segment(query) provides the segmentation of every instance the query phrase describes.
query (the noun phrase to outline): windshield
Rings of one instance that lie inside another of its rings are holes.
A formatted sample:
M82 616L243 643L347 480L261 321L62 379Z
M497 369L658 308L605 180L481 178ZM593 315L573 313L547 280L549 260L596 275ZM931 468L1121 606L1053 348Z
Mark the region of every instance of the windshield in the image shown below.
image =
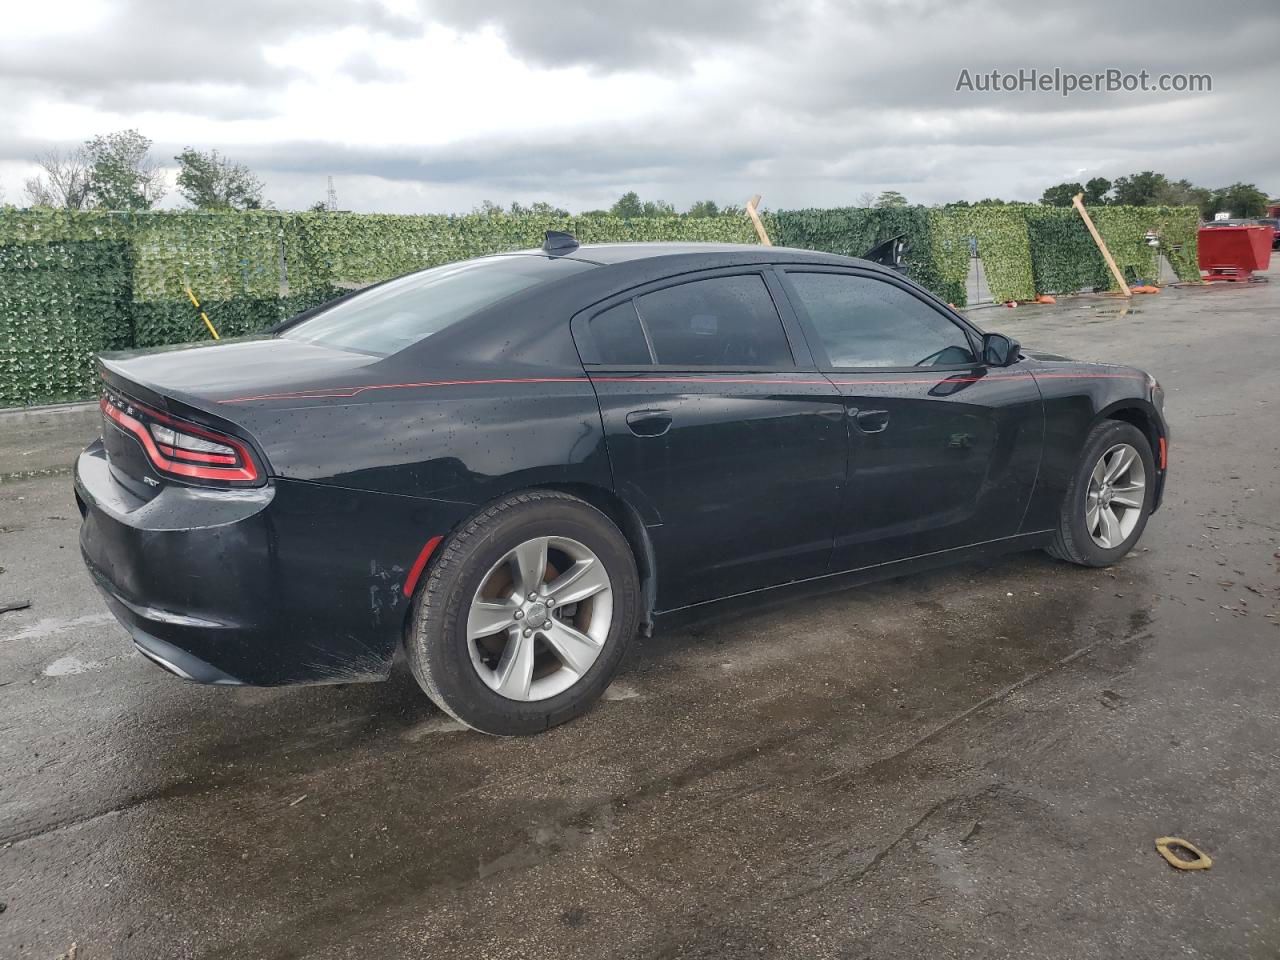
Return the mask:
M465 261L418 272L383 284L355 296L283 331L280 337L381 356L389 356L481 310L530 287L590 269L594 265L575 260L518 254Z

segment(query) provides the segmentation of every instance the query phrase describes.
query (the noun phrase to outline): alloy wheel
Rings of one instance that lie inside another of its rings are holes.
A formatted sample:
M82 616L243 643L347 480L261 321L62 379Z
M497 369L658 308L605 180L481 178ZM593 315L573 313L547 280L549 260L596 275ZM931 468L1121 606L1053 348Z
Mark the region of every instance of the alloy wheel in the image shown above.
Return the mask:
M596 662L608 638L613 615L613 589L603 562L584 544L568 538L550 536L526 540L505 554L485 575L471 603L466 626L468 646L473 664L482 681L499 695L515 701L538 701L557 695L575 684Z
M1099 459L1090 476L1086 504L1086 528L1095 543L1105 549L1112 549L1121 545L1132 533L1139 521L1145 500L1145 468L1139 452L1130 444L1120 443L1109 448Z

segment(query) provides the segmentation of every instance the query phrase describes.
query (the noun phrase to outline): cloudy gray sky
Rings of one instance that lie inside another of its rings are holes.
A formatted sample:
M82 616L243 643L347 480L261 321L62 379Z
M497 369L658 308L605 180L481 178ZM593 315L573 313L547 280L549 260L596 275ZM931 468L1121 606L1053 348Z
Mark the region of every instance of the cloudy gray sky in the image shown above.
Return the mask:
M305 207L324 196L326 176L333 174L343 208L385 212L463 211L482 201L546 200L577 210L608 205L626 188L682 206L701 198L740 203L757 191L771 207L851 205L864 193L895 189L924 204L990 196L1034 200L1047 184L1154 169L1210 187L1242 180L1280 194L1280 141L1274 130L1275 102L1280 92L1280 5L1273 0L1239 2L1086 0L1046 7L1020 0L491 0L6 0L0 43L0 190L17 203L34 154L112 130L135 126L155 141L155 155L165 161L185 145L217 149L257 170L277 208ZM957 93L959 74L1056 68L1081 73L1108 70L1210 74L1213 92ZM1221 12L1221 22L1205 25L1205 10Z

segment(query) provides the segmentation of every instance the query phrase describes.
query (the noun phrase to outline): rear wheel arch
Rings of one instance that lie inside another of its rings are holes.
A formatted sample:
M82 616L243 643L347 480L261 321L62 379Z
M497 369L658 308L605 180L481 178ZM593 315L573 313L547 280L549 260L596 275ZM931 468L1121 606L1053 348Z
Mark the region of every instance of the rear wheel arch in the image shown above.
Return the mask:
M638 511L613 491L591 484L567 483L542 484L538 489L553 490L575 496L604 513L622 532L632 550L640 579L643 602L641 613L641 630L646 637L653 633L657 578L657 566L652 541Z
M657 577L656 562L652 541L638 511L612 491L596 485L583 483L547 483L510 491L476 506L472 513L448 530L443 532L441 541L421 573L411 602L405 612L402 636L407 639L414 624L417 598L427 581L433 565L441 554L446 543L458 530L465 529L472 520L496 504L513 496L548 491L563 493L581 500L602 513L619 528L631 549L640 579L643 602L640 620L641 629L646 637L653 633Z

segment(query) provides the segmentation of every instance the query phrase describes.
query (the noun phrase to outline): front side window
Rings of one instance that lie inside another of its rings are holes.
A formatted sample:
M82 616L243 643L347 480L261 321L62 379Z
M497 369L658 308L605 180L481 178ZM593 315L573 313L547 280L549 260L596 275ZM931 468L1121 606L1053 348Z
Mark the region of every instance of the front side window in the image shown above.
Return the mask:
M787 273L833 367L921 367L972 364L976 362L968 337L957 324L901 287L870 277L820 273Z
M280 337L386 357L416 343L477 312L528 288L593 268L592 264L561 258L519 255L492 257L450 264L412 274L365 291L283 331Z
M780 317L762 277L757 274L700 279L637 297L636 304L656 361L660 365L695 368L700 367L764 368L793 367L794 362Z

